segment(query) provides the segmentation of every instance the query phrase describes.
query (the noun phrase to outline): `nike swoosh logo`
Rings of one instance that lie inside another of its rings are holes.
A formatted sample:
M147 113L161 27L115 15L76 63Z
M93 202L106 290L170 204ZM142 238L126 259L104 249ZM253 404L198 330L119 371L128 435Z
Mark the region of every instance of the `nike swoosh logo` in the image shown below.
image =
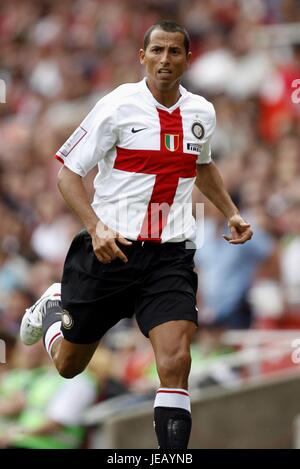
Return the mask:
M134 126L131 130L132 133L136 133L147 129L148 128L135 129Z

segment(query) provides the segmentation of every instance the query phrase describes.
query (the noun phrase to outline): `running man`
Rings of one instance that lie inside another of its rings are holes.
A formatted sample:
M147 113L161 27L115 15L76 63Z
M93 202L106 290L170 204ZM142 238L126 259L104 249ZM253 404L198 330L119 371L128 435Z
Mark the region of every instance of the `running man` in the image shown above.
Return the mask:
M74 238L66 258L60 291L60 284L53 284L25 314L21 326L21 339L27 344L35 343L43 334L45 346L60 374L66 378L72 378L85 369L104 334L122 318L135 316L141 331L152 342L160 384L154 403L154 423L160 449L187 449L191 428L191 415L188 380L191 365L190 344L197 327L196 293L197 281L193 260L195 249L188 249L195 238L195 223L191 208L191 195L194 183L227 219L231 235L224 239L233 244L244 243L252 237L251 227L243 220L225 188L220 173L211 159L210 140L215 127L215 112L212 104L182 87L180 81L191 60L189 35L184 28L171 21L163 21L152 26L145 34L143 48L139 53L140 62L146 68L146 78L138 83L124 84L102 98L58 152L56 156L63 164L58 177L58 185L67 205L81 220L85 229ZM97 164L99 170L94 182L95 191L93 203L89 203L82 179Z

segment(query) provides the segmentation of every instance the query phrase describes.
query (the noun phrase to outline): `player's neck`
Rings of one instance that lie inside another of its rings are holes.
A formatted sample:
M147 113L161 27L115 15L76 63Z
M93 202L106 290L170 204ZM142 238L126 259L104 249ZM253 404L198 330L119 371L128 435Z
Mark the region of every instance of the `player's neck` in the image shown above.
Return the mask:
M168 108L169 108L176 104L180 97L181 96L179 88L179 84L171 88L160 89L156 85L150 81L152 80L147 80L147 85L152 94L156 101L157 101L164 106Z

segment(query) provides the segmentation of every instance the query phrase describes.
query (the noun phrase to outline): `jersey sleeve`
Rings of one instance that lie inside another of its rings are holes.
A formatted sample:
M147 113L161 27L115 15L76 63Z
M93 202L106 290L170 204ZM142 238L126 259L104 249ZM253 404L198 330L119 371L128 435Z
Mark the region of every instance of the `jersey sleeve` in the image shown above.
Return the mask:
M116 144L117 138L117 130L115 122L114 112L106 97L99 101L73 133L57 152L55 157L68 168L79 175L83 177L104 158L106 153Z
M205 128L204 143L203 141L202 147L197 160L197 164L207 164L211 162L211 160L212 162L210 141L216 126L216 116L214 108L212 104L210 103L209 111L207 117Z

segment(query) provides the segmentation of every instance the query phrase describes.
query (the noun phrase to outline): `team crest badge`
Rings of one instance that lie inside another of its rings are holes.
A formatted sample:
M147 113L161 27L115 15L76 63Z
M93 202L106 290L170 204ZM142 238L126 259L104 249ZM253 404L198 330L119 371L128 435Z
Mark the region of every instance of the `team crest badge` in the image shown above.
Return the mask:
M168 150L172 152L176 151L178 149L179 145L179 134L165 134L165 145Z
M71 329L73 327L74 323L74 321L72 317L68 311L67 310L63 310L62 315L62 323L64 328L67 329Z
M205 131L203 126L200 122L196 121L197 122L194 122L191 129L193 134L196 138L200 140L204 137Z

